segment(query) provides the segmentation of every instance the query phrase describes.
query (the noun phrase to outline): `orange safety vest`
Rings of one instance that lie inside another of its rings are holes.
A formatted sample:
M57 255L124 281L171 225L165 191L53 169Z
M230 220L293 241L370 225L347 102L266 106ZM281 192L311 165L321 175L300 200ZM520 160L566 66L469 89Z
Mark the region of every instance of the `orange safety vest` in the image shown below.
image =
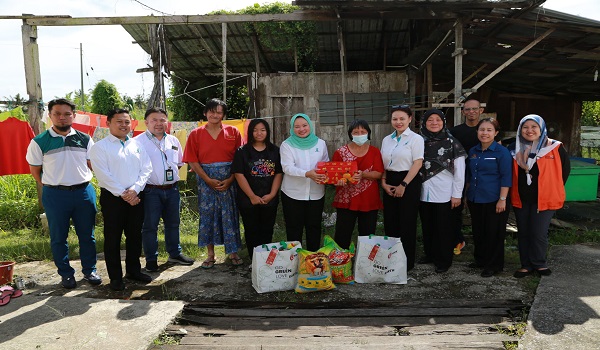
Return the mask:
M538 183L538 211L549 210L557 210L563 207L566 196L562 175L562 164L558 149L562 146L558 146L544 156L540 158L536 162L539 170ZM513 178L511 190L511 200L513 207L522 208L522 203L519 195L518 186L518 175L519 167L516 160L513 159Z

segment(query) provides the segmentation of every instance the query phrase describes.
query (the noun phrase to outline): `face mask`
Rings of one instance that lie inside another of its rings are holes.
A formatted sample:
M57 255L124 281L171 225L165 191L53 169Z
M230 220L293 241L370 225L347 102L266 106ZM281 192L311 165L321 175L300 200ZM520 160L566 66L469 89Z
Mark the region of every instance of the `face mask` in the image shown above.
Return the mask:
M352 140L353 142L359 146L361 146L367 142L368 140L368 135L353 135Z

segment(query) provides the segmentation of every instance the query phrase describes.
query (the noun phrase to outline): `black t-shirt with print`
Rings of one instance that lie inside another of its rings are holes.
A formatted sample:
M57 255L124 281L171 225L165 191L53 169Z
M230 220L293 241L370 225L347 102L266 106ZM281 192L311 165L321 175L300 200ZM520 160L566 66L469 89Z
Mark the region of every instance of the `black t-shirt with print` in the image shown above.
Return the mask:
M275 175L283 173L280 158L279 147L272 145L261 151L257 151L252 145L248 144L241 147L236 151L232 165L231 173L240 173L244 175L254 193L259 196L263 196L270 193L272 185ZM238 206L246 208L252 206L250 199L242 190L238 188L237 195L237 200ZM276 206L279 200L279 196L277 196L269 202L266 206Z

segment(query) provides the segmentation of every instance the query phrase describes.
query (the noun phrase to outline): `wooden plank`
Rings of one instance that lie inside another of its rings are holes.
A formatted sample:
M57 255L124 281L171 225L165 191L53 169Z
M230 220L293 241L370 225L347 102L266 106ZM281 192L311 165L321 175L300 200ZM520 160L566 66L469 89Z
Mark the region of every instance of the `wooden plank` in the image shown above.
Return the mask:
M45 16L36 16L28 17L24 20L28 25L49 26L71 26L94 25L115 25L138 24L162 24L166 25L183 24L235 23L284 21L333 21L338 19L334 12L330 11L321 11L299 10L292 13L270 14L242 15L184 15L162 16L126 16L104 17L67 17Z
M454 307L450 308L426 308L374 309L365 308L359 309L329 309L325 310L305 309L290 309L286 310L282 309L225 309L203 308L194 308L185 311L196 315L230 317L321 317L325 316L330 317L379 317L402 316L455 316L478 315L504 315L508 314L508 309L504 307L476 308L461 308Z
M270 324L266 325L257 320L252 323L248 320L242 320L238 319L221 327L207 326L187 326L177 325L164 331L172 335L182 335L196 337L210 335L214 336L255 337L278 337L282 336L297 337L333 337L338 336L342 337L350 335L355 336L392 336L401 335L405 336L449 334L464 335L497 334L497 330L489 324L484 323L462 324L430 324L414 326L382 325L378 326L365 323L360 326L342 326L333 324L319 325L313 324L312 319L300 319L300 323L292 327L284 327L279 324Z
M452 335L418 336L395 336L383 337L379 336L365 337L305 337L301 338L291 337L271 337L267 338L257 337L250 338L246 337L220 337L216 336L186 337L182 338L180 345L188 345L205 346L212 349L224 348L231 349L284 349L324 349L328 348L361 349L405 349L410 346L429 349L436 345L442 348L469 349L504 349L502 341L512 341L516 339L505 335L486 334L474 336Z

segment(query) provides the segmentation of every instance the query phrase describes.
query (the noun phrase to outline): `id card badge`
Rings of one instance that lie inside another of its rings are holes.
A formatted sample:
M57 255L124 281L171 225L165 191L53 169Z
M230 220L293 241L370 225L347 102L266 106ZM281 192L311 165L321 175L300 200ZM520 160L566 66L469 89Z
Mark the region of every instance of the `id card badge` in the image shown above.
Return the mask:
M173 181L174 179L174 173L172 169L167 169L165 172L165 181Z

